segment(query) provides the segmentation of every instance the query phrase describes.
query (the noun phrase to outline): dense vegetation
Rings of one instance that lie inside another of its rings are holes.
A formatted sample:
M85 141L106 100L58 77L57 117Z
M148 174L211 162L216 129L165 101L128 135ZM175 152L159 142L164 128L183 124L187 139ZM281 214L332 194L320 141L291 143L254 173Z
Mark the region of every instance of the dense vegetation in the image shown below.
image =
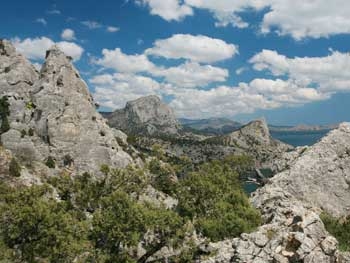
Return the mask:
M39 186L12 188L0 183L0 256L7 262L144 262L165 246L182 247L182 254L172 258L170 262L189 262L199 255L189 238L194 231L214 241L229 237L234 237L244 232L249 232L261 223L259 213L251 207L240 185L239 178L239 171L247 169L249 165L249 158L241 157L232 157L222 161L215 161L194 167L187 158L181 158L175 162L165 162L161 149L156 149L159 159L149 160L147 169L138 169L131 167L124 169L112 169L105 165L100 168L104 176L98 180L88 173L73 178L65 174L49 179L46 184ZM179 200L178 205L170 210L158 205L143 201L141 197L147 185L151 185ZM141 242L145 250L145 254L139 256L135 247ZM55 164L50 161L46 164L53 168Z
M338 240L339 244L339 249L343 251L350 251L350 217L347 218L337 219L328 214L324 213L320 216L325 226L327 231L331 234Z

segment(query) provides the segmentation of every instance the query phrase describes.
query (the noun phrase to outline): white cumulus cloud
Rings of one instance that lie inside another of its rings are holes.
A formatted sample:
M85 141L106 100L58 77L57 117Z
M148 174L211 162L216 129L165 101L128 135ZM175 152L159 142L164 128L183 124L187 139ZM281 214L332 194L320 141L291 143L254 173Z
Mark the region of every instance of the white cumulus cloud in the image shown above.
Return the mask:
M143 54L128 55L123 53L120 48L117 48L113 50L103 49L102 51L103 57L95 61L95 63L102 66L107 68L111 68L119 72L129 72L127 73L136 72L147 72L157 67L153 63L148 60L147 56Z
M332 51L332 53L324 57L299 57L289 58L273 50L263 50L250 59L250 63L252 63L254 68L259 71L266 70L275 76L286 76L295 82L305 86L317 86L319 90L326 92L331 92L337 90L346 90L350 91L350 70L345 70L350 68L350 55L347 53L343 53L336 51Z
M95 63L106 68L114 69L116 72L123 73L146 73L155 77L163 78L166 82L183 87L194 87L205 86L213 82L220 82L224 81L228 78L229 74L228 70L210 65L202 65L197 62L192 62L188 61L182 64L170 67L159 66L150 61L146 55L142 54L138 54L128 55L122 52L120 48L112 50L103 49L102 54L102 58L95 59Z
M94 84L95 86L94 98L98 101L101 106L107 107L111 109L115 109L124 107L126 102L132 100L136 99L143 96L153 94L158 94L161 87L159 83L152 79L147 77L129 74L116 73L114 74L108 74L98 75L90 79L90 83Z
M61 34L61 38L64 40L71 41L71 40L75 40L75 32L71 29L64 29Z
M194 14L194 9L208 10L217 21L215 26L225 26L232 25L239 28L244 28L249 26L249 22L242 20L242 13L247 12L254 12L266 10L260 23L261 28L261 32L266 33L273 31L280 35L289 35L298 40L308 37L313 38L327 37L337 34L350 34L350 2L346 0L335 0L331 1L325 0L312 0L307 1L303 0L186 0L182 1L178 0L134 0L137 2L148 6L150 10L151 14L158 15L166 20L180 20L183 18Z
M174 84L178 86L187 88L192 87L203 87L213 82L223 82L228 78L229 74L228 70L222 68L216 67L209 65L201 65L195 62L187 62L178 66L164 69L159 69L150 73L156 76L164 77L167 82Z
M25 56L29 59L34 60L43 60L45 57L46 51L56 43L61 49L64 52L69 56L70 56L75 60L79 60L84 51L82 47L72 42L60 41L62 42L55 42L49 38L45 37L38 37L36 38L28 38L21 40L20 38L16 38L12 39L12 41L18 52L22 53Z
M156 40L153 47L145 51L146 54L151 55L159 56L167 58L175 59L179 59L184 58L195 62L210 63L219 61L231 58L238 53L238 47L233 44L229 44L222 40L208 37L207 36L199 35L196 36L187 34L177 34L167 39Z
M191 7L185 4L182 4L180 0L134 0L137 4L149 7L151 15L157 15L168 21L175 20L175 21L179 21L183 19L184 17L188 16L193 15L193 12Z

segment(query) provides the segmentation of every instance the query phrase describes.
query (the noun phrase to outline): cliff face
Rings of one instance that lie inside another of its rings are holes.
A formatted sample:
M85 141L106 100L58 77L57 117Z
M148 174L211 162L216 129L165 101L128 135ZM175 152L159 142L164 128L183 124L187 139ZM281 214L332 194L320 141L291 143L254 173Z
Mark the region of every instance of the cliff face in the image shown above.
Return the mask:
M338 241L327 232L319 216L323 210L335 216L350 216L350 182L349 178L350 170L350 150L350 123L343 123L335 130L331 132L318 143L308 148L297 149L295 153L289 153L288 168L273 177L268 184L255 192L251 199L253 205L261 211L265 223L256 232L249 234L244 234L239 238L211 244L204 248L206 252L217 250L217 254L202 262L300 262L315 263L350 262L350 253L342 253L337 250Z
M236 131L226 135L217 137L210 138L209 141L212 141L219 145L227 147L231 147L235 148L239 152L253 156L260 164L269 166L274 159L279 157L283 153L292 149L293 147L272 138L269 131L268 125L264 119L260 119L251 122L245 125Z
M312 205L322 209L335 216L342 216L350 214L350 123L343 123L336 129L332 131L319 142L313 146L305 148L293 159L289 160L289 168L274 177L272 183L274 185L280 187L289 192L301 201L310 203Z
M175 116L173 111L156 96L153 95L149 96L143 97L133 101L127 102L126 107L123 109L117 110L107 116L110 126L116 128L120 129L129 134L153 135L166 134L177 135L180 128L180 125Z
M118 133L109 127L103 118L96 111L94 102L85 83L66 55L56 47L51 48L47 53L46 60L39 75L35 70L33 66L22 56L16 52L12 45L6 41L1 41L0 48L0 84L0 93L2 97L8 97L10 108L9 120L11 129L1 135L1 140L5 148L11 150L20 160L29 164L36 162L44 162L49 156L54 159L57 167L67 167L78 172L98 172L101 164L106 164L118 167L123 167L132 162L132 158L122 150L117 141Z

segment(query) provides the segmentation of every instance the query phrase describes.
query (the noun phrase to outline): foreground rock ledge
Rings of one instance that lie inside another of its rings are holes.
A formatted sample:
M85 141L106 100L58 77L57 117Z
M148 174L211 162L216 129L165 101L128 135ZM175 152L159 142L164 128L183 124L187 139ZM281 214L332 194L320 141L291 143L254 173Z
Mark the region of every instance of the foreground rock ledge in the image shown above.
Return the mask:
M338 216L349 215L350 199L349 179L350 171L350 123L342 123L337 130L332 131L319 142L303 151L298 153L298 157L291 161L290 168L276 175L269 184L258 190L251 198L253 205L261 211L265 224L252 234L242 234L240 238L210 244L201 248L208 253L216 251L215 255L200 262L239 262L256 263L277 262L281 263L294 262L317 263L350 262L350 253L342 253L337 250L338 241L327 232L319 216L323 210Z

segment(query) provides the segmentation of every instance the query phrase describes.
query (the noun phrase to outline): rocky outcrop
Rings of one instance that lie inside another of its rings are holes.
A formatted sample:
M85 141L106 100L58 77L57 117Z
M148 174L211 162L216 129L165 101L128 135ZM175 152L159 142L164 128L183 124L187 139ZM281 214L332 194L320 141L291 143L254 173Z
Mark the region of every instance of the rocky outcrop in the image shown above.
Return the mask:
M317 263L329 263L336 262L341 256L337 250L337 240L328 234L323 224L318 215L320 211L295 199L294 197L280 188L273 188L267 187L260 190L258 194L252 198L253 204L262 211L262 215L266 223L255 232L250 234L243 234L238 238L208 245L202 250L212 252L216 251L216 255L206 260L200 261L205 263L218 262L247 262L258 263L274 262L283 263L294 262Z
M28 96L34 83L38 78L38 73L34 67L29 61L27 61L25 57L20 54L18 54L13 46L9 41L0 39L0 96L8 96L14 99L14 100L18 99L20 100Z
M35 70L33 66L22 56L16 52L12 45L6 41L0 41L0 94L9 98L10 108L9 120L11 129L1 135L1 140L4 146L23 162L31 165L36 162L44 162L50 157L55 161L56 167L61 168L65 167L72 171L98 173L102 164L118 167L123 167L134 161L122 148L118 143L118 134L106 124L105 120L96 110L95 104L86 84L72 64L69 58L55 46L46 52L46 60L39 75Z
M251 122L244 126L238 130L231 133L227 135L215 138L213 139L224 146L230 146L238 148L243 150L247 153L256 157L256 159L261 161L265 163L269 163L283 153L289 150L293 149L293 147L272 138L270 134L268 126L265 119L260 119Z
M303 152L299 153L299 157L289 164L290 168L277 175L273 180L273 184L282 188L292 194L300 200L309 203L326 211L335 216L350 215L350 123L343 123L336 129L332 131L319 142L313 146L306 148Z
M117 110L110 114L106 115L110 126L115 128L120 129L129 134L135 134L152 136L155 135L164 134L177 135L180 128L180 125L175 116L173 111L165 104L161 102L160 98L154 95L143 97L133 101L127 102L126 107L123 109Z
M349 254L338 252L337 247L338 242L326 230L319 216L323 210L335 216L350 216L350 184L349 180L350 168L350 123L342 123L337 130L332 131L318 143L311 147L297 149L295 154L289 154L288 165L283 168L286 170L274 176L267 185L255 192L251 199L253 205L261 211L265 224L256 231L250 234L244 234L239 238L211 244L201 248L205 252L217 252L214 256L199 262L296 262L319 263L350 262Z

